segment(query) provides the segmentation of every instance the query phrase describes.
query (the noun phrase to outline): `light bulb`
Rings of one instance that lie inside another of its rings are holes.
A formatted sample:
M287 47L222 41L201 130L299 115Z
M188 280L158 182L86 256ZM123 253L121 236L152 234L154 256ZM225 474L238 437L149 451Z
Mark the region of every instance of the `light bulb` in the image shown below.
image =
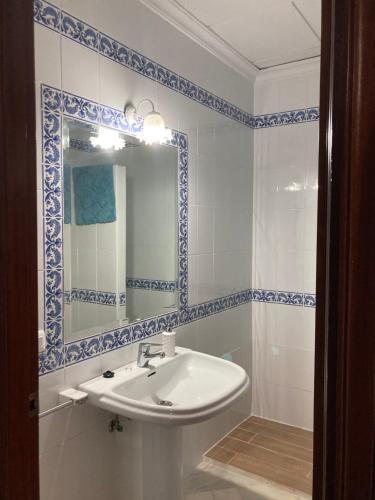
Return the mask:
M172 134L171 130L166 128L164 120L158 112L153 111L148 113L144 119L143 125L143 129L136 135L140 140L148 145L154 144L156 143L163 144L172 139Z
M119 133L115 131L105 127L99 127L99 132L97 136L90 137L91 144L95 147L99 147L103 149L113 149L117 151L122 149L126 146L126 141L122 138L121 138Z

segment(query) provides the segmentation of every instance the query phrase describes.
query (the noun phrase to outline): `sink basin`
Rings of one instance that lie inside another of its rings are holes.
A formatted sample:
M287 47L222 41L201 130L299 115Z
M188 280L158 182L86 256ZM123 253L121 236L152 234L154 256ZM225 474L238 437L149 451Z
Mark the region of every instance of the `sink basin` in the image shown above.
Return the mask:
M98 377L80 385L79 389L87 393L89 403L120 415L145 422L168 425L186 425L205 420L221 412L235 401L248 388L249 379L245 371L234 363L212 356L182 348L177 348L175 357L162 359L156 358L152 360L152 368L140 368L134 363L116 370L113 378Z

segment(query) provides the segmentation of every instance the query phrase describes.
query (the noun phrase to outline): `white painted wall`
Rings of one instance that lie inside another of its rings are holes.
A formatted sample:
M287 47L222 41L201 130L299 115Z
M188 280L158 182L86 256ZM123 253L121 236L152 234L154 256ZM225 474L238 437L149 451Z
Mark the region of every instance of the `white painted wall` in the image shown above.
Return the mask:
M43 327L43 269L41 203L42 198L39 84L45 83L120 109L130 100L137 104L142 98L149 97L165 118L167 126L187 133L189 140L189 251L190 305L251 286L252 139L253 131L105 58L43 27L35 25L38 151L39 254L40 320ZM110 415L87 406L63 411L42 419L40 423L41 439L40 454L41 500L137 500L140 469L138 465L140 444L137 426L131 425L121 436L107 433L107 426ZM59 0L59 4L65 10L97 27L106 33L248 111L252 112L252 85L135 0L81 0ZM190 324L178 329L178 344L219 356L231 352L234 360L251 373L251 305L247 304ZM135 359L137 346L133 345L40 377L40 395L41 411L57 404L59 390L77 384ZM185 429L185 465L187 469L200 459L201 453L250 413L251 395L250 390L244 399L224 414L209 422Z
M253 287L270 290L315 293L315 277L317 213L318 157L318 137L319 121L255 130L254 138L255 150L254 172ZM313 425L313 380L315 309L253 302L252 336L253 344L253 413L267 418L310 429ZM257 82L255 88L255 113L262 114L319 106L319 62L297 64L265 73Z

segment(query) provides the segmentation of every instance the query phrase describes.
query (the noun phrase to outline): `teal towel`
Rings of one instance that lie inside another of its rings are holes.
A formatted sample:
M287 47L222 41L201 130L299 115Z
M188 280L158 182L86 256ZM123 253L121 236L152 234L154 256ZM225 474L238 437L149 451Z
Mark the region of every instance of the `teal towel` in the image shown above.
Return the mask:
M71 165L64 165L63 170L64 193L64 224L70 224L71 222Z
M87 225L101 223L108 223L116 220L116 207L114 187L113 169L112 165L100 165L96 166L85 166L73 168L73 178L75 203L76 225Z

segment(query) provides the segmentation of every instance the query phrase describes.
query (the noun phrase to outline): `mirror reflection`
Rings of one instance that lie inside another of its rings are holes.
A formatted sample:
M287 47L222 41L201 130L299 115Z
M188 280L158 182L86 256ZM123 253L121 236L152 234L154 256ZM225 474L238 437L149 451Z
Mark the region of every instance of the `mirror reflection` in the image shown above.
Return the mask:
M142 319L176 310L178 302L177 288L178 228L178 148L165 145L146 145L134 137L103 127L98 127L80 121L65 118L63 124L64 178L64 326L65 342L74 341Z

